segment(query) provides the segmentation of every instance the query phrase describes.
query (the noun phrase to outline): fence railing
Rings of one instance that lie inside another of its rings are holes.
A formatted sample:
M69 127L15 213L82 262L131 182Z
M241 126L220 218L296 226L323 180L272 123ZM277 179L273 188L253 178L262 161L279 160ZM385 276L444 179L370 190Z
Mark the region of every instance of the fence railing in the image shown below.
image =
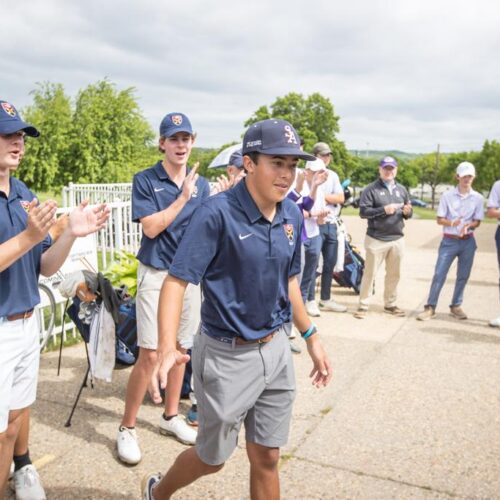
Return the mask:
M132 222L132 216L130 196L129 192L129 199L125 201L114 201L108 204L111 211L110 217L105 227L94 236L93 243L96 247L99 270L103 270L117 258L117 252L126 251L134 254L138 251L142 234L140 225ZM56 335L62 334L64 340L69 335L74 337L78 335L73 323L67 318L62 332L62 322L65 299L61 297L59 293L55 292L53 294L57 305L56 312L55 327L48 341L49 345L56 341ZM87 186L98 187L94 185L83 185L83 190L79 189L82 185L73 185L73 189L67 191L72 197L74 204L58 209L58 214L69 213L76 204L87 198L92 199L90 190L86 190ZM117 185L105 185L107 189L97 190L92 191L95 197L91 204L100 203L103 198L98 199L99 196L106 196L117 195L121 192L126 194L126 190L113 190L112 187ZM42 303L41 308L46 311L51 305ZM117 186L127 186L125 183ZM47 281L42 278L42 282ZM64 278L60 276L59 280Z
M77 184L71 183L62 189L63 207L72 207L76 206L84 200L88 199L91 204L98 204L104 202L109 203L115 201L131 201L132 183L94 184Z

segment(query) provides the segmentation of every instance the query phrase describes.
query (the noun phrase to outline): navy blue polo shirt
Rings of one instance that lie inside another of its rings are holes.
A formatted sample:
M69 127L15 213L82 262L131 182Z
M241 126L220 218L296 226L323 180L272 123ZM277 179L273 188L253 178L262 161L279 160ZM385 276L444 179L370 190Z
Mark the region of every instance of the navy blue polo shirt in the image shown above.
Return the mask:
M288 279L300 273L301 232L302 218L300 211L291 200L286 199L277 206L277 211L272 223L265 219L254 202L243 179L234 188L206 200L193 216L176 253L169 272L173 276L194 284L202 283L204 300L202 305L201 316L203 325L212 335L229 337L238 336L251 340L262 338L291 320L291 305L288 298Z
M42 253L51 246L51 237L47 236L44 241L36 245L0 274L0 317L21 313L31 309L40 302L38 287L38 280L40 272L40 262ZM0 190L0 244L14 237L26 229L28 215L26 206L36 197L24 183L15 178L10 177L10 190L8 198L4 192Z
M168 270L175 254L180 241L195 209L199 207L202 201L209 197L209 185L206 179L200 176L197 181L195 192L171 224L155 238L148 238L143 232L140 249L137 256L138 260L144 264L160 270ZM182 191L170 178L162 165L161 160L155 165L134 175L132 191L132 220L139 223L141 218L151 215L167 208L179 197Z

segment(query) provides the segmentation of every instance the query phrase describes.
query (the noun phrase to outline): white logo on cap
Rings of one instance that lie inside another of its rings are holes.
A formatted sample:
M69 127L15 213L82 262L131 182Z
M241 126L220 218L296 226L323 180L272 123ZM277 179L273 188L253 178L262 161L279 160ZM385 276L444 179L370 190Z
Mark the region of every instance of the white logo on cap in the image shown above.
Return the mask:
M286 142L294 144L298 144L297 138L296 137L290 125L286 125L284 126L285 132L285 137L287 137L288 141Z
M249 147L259 146L262 145L262 141L260 140L257 140L253 141L248 141L246 144L247 149Z

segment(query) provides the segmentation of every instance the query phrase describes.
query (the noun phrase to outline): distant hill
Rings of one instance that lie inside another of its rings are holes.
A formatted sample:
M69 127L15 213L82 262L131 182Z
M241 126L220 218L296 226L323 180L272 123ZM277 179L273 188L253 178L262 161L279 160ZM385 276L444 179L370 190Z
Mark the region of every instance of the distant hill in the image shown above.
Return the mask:
M348 150L352 155L361 157L370 158L380 158L384 156L394 156L400 159L410 160L422 155L417 153L410 153L397 150Z

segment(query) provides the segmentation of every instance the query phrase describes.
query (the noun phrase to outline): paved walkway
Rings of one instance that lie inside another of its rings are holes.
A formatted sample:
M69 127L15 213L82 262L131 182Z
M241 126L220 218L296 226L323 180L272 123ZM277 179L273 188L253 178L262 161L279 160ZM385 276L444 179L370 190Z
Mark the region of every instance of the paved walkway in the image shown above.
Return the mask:
M305 353L295 356L298 392L289 444L282 451L282 497L286 499L401 498L500 498L500 330L487 327L487 320L500 314L498 298L498 274L493 236L496 227L492 224L480 226L477 235L479 249L466 293L464 308L471 318L461 322L449 316L447 307L453 290L448 283L443 290L436 320L423 323L415 320L425 301L440 239L440 230L434 222L413 220L407 224L406 251L398 305L408 311L407 318L393 318L383 313L381 300L383 275L379 274L372 310L365 320L357 320L350 314L325 313L316 322L335 366L335 378L330 387L318 391L307 382L310 363ZM148 403L141 410L138 428L145 459L136 467L124 467L116 458L115 437L123 407L123 397L129 370L115 371L112 384L100 383L92 390L86 388L70 428L63 427L85 369L83 345L64 350L62 376L56 377L57 353L45 354L42 359L38 402L33 411L31 453L37 464L50 499L138 499L140 479L145 472L165 469L185 446L159 435L157 425L161 410ZM205 478L178 494L176 498L248 499L248 468L242 444L219 475ZM356 243L362 248L364 222L350 216L346 221ZM356 295L345 289L335 288L335 299L348 305L350 313L356 309Z

